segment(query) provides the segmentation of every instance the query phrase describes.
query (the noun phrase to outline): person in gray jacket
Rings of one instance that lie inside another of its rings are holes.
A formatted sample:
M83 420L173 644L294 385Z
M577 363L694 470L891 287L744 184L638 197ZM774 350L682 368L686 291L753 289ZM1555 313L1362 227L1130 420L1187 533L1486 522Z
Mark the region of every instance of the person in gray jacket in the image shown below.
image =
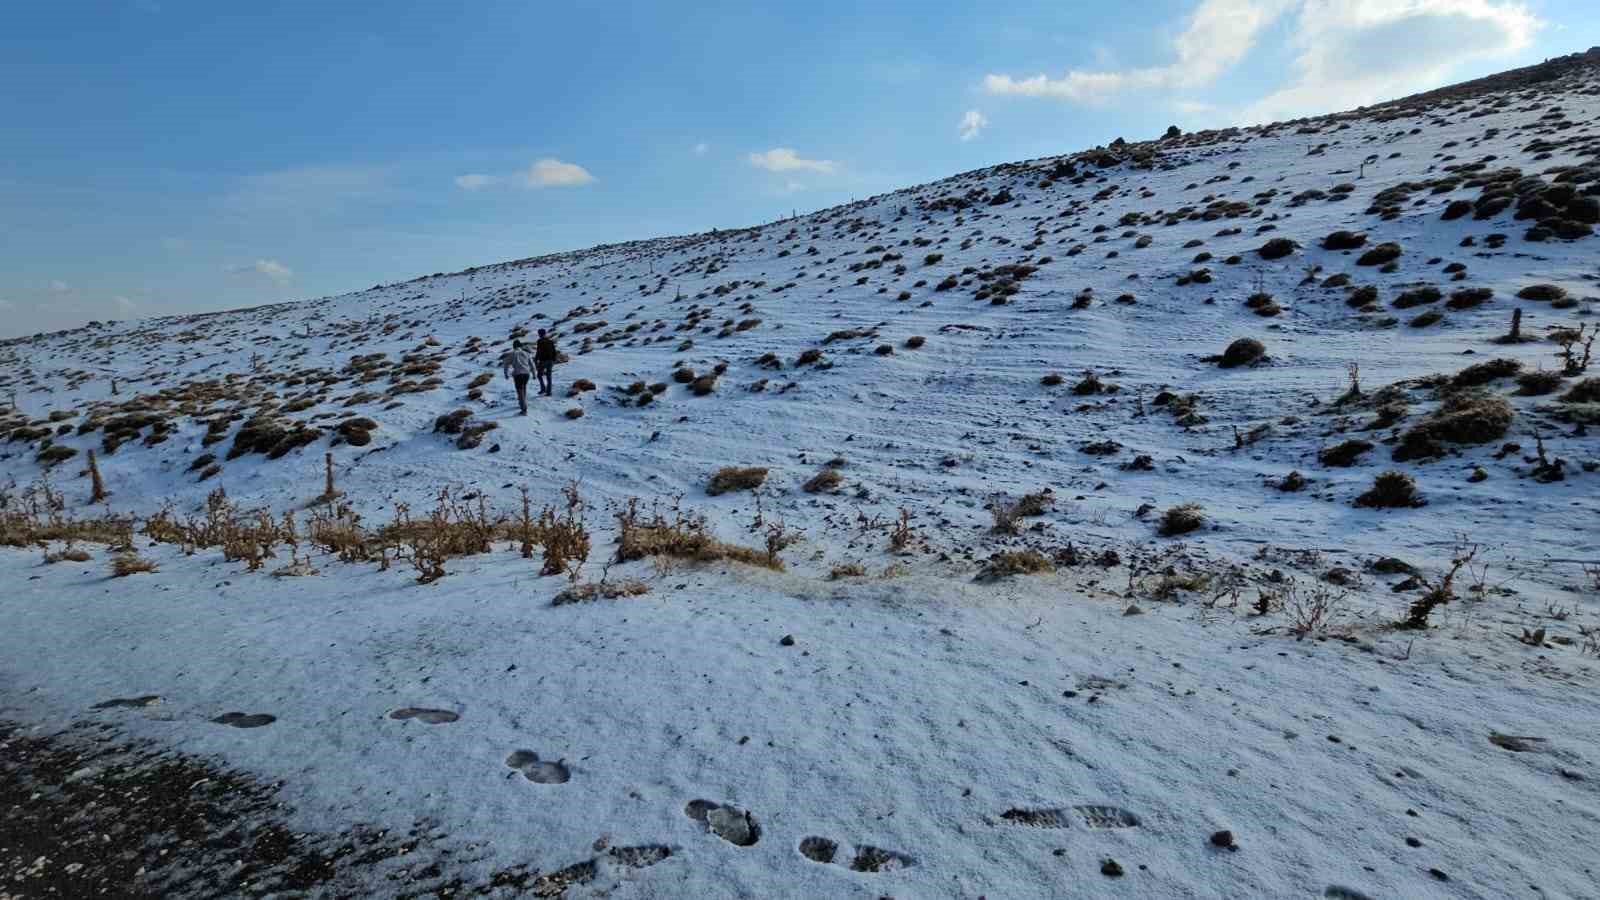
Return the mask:
M512 348L504 353L500 359L504 375L513 379L517 394L521 415L527 415L527 386L534 368L533 356L527 352L520 340L514 340Z

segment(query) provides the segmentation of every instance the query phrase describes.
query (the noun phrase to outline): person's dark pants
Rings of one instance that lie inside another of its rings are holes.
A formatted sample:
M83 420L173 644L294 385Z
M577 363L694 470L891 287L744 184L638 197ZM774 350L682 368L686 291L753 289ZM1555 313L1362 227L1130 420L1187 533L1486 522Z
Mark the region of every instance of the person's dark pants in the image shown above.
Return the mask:
M513 377L519 404L522 413L526 414L527 410L527 388L530 378L529 374L525 373L515 373Z
M551 396L553 391L553 363L547 362L536 362L536 371L539 381L540 393L546 396Z

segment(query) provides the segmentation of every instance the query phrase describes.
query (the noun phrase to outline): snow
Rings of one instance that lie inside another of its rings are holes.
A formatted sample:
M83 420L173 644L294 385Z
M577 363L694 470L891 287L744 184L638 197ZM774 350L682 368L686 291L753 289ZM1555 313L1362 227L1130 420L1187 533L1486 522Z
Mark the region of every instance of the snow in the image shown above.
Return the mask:
M103 547L90 563L42 565L37 550L0 549L0 716L55 727L85 717L282 782L298 828L338 830L362 821L404 828L425 817L474 850L456 863L473 879L521 862L548 872L595 856L595 840L674 849L651 867L611 866L567 896L653 897L1316 896L1335 885L1371 897L1596 896L1598 663L1578 629L1600 625L1580 562L1600 563L1594 436L1556 419L1553 397L1514 397L1516 454L1468 445L1432 462L1394 464L1368 409L1333 411L1353 361L1367 391L1501 356L1556 369L1552 344L1492 345L1518 307L1525 331L1594 320L1595 239L1526 244L1510 210L1490 221L1439 221L1448 192L1385 222L1365 210L1382 189L1439 175L1449 153L1533 172L1594 158L1600 105L1595 75L1471 118L1467 108L1234 135L1168 147L1169 169L1111 168L1084 183L1035 187L1054 159L985 171L754 229L607 247L258 310L127 323L0 344L0 367L29 417L231 374L257 375L286 402L306 389L281 380L297 370L341 371L354 354L442 352L440 388L347 407L348 379L292 417L358 413L379 421L367 448L316 443L273 461L252 453L231 461L210 481L189 472L209 416L177 417L171 438L146 448L137 438L98 458L116 513L195 512L218 484L239 506L301 511L321 489L324 451L347 501L373 525L452 484L512 513L523 485L543 503L577 480L596 534L587 579L611 552L610 512L631 496L702 511L722 539L759 547L763 522L800 532L781 573L735 565L625 563L604 574L645 580L646 596L551 607L561 585L508 547L449 562L445 579L419 586L409 570L313 558L318 574L286 579L139 540L158 572L109 580ZM1408 283L1490 287L1495 299L1428 329L1382 328L1344 305L1344 292L1299 284L1311 264L1379 287L1384 307ZM491 369L511 328L553 326L572 361L557 368L557 392L586 377L598 391L535 401L524 419L497 371L481 402L466 400L467 380ZM1414 597L1366 564L1399 555L1436 580L1466 541L1480 551L1427 632L1390 628ZM1292 582L1305 597L1337 566L1355 577L1328 631L1296 641L1286 611L1251 614L1251 602ZM990 582L973 577L993 550L1071 544L1089 557L1114 549L1122 561ZM1271 189L1260 217L1121 226L1121 216ZM1005 306L972 299L978 282L936 292L944 276L1049 255ZM17 491L45 476L81 511L89 491L77 458L46 472L16 440L0 463ZM992 536L987 502L1050 488L1057 501L1037 531ZM1405 245L1399 271L1383 275L1317 243L1341 227ZM1350 502L1388 467L1415 475L1427 507L1363 510ZM737 806L760 825L756 844L736 847L684 812L693 799ZM435 417L461 407L499 426L473 451L432 433ZM978 187L1010 190L1021 203L923 215L916 203ZM705 496L706 478L724 464L770 467L762 493ZM1203 505L1209 526L1179 540L1158 537L1149 513L1186 501ZM1227 371L1202 361L1242 335L1266 342L1270 364ZM1241 578L1236 605L1207 591L1160 591L1167 572ZM1576 124L1549 160L1526 149L1550 105ZM1196 395L1206 422L1184 428L1153 404L1159 390ZM1316 451L1352 436L1379 444L1350 469L1320 466ZM519 750L567 767L566 783L535 783L506 763ZM669 377L678 360L701 372L729 363L712 396L696 397ZM1530 282L1561 284L1583 301L1568 311L1513 297ZM1534 428L1567 475L1553 484L1529 478ZM909 554L889 553L882 527L906 509L918 539ZM909 863L856 873L847 864L861 846L902 854ZM1287 310L1269 321L1242 307L1259 277ZM834 495L798 487L837 455L846 484ZM1213 253L1213 284L1175 286L1199 249ZM1352 200L1286 205L1296 192L1354 183ZM614 390L636 380L672 386L644 409ZM834 864L814 862L797 849L811 835L841 844ZM1293 257L1268 263L1253 251L1274 235L1301 243ZM243 730L213 723L224 712L272 714L271 725ZM1121 391L1079 398L1069 390L1087 369ZM408 706L457 712L451 723L389 718ZM1038 828L1002 816L1009 810L1062 810ZM1490 733L1544 738L1520 753L1489 742ZM145 694L159 705L90 711L97 702ZM1494 230L1511 236L1502 251L1457 246ZM1296 494L1266 484L1294 469L1313 481ZM909 270L846 268L892 251ZM1438 402L1412 387L1407 427ZM832 368L794 366L801 351L820 346ZM1060 211L1111 186L1120 192L1063 218ZM703 323L679 330L692 303L712 309ZM860 562L867 578L828 578L844 562ZM1106 438L1123 446L1107 457L1080 451ZM1549 633L1539 647L1512 638L1537 626ZM1469 266L1461 285L1440 272L1452 260ZM1233 438L1264 424L1267 436L1240 448ZM57 443L99 448L97 430ZM762 322L719 339L724 320ZM1231 829L1237 853L1207 842ZM1120 468L1145 453L1153 471Z

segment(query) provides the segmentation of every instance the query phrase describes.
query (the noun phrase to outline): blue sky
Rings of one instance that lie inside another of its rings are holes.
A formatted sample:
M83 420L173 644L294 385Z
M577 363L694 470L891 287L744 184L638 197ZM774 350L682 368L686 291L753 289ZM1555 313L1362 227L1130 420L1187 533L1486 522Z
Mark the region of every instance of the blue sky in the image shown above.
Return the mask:
M1175 123L1189 129L1261 121L1351 107L1600 44L1593 0L1159 0L1137 3L812 2L787 8L670 3L194 2L183 0L11 3L0 28L0 336L69 327L88 321L218 309L344 292L429 273L606 242L753 224L996 163L1080 149L1118 136L1151 137Z

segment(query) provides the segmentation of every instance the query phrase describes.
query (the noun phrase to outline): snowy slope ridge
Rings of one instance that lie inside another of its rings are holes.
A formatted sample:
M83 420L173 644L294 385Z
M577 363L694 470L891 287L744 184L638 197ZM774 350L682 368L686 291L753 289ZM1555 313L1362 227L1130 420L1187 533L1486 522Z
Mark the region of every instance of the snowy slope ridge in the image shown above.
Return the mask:
M1032 897L1049 895L1475 897L1600 895L1590 847L1600 838L1600 609L1600 361L1589 365L1600 270L1600 67L1581 55L1526 73L1322 119L1183 135L986 169L761 227L623 244L442 274L317 301L92 327L0 343L2 515L59 494L63 515L200 516L219 486L237 509L308 515L331 459L339 501L371 527L431 509L441 488L504 517L577 486L594 537L581 582L638 582L642 595L552 607L566 583L501 541L421 585L410 566L341 561L316 549L288 578L142 534L135 545L156 570L111 580L106 547L63 560L61 543L0 550L0 716L49 730L84 721L276 781L293 832L345 832L356 823L447 832L440 858L326 866L320 891L430 894L474 886L572 896ZM716 539L758 549L772 536L782 569L661 558L615 562L613 513L632 500L702 515ZM567 358L524 418L494 360L533 328L553 329ZM233 858L213 847L200 872L157 862L129 890L272 892L282 872L229 881ZM756 490L710 490L713 472L728 466L766 469ZM1441 602L1413 628L1396 628L1429 595ZM92 503L89 451L109 497Z

